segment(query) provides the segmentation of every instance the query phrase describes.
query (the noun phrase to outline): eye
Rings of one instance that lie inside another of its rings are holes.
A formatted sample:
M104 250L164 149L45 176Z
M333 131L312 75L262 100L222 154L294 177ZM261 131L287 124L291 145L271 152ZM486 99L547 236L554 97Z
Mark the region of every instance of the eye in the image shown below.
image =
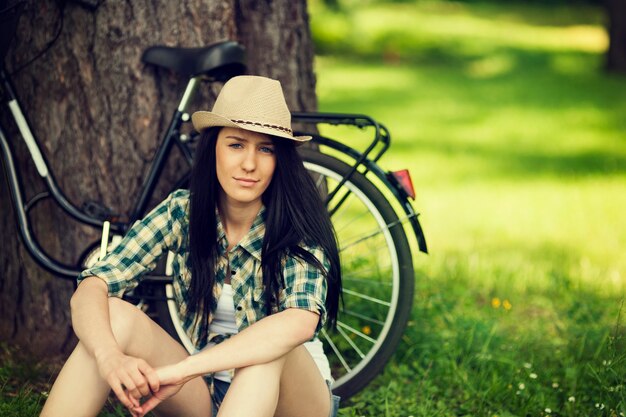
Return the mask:
M243 146L242 144L237 142L234 142L228 145L228 147L235 149L239 149L243 148Z
M274 152L274 151L273 147L265 146L260 147L260 149L261 153L273 154Z

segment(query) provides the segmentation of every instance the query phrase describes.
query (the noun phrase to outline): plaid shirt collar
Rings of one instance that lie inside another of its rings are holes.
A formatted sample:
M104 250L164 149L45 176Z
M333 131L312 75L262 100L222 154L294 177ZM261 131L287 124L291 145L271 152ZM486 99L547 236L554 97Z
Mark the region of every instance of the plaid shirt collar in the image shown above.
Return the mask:
M266 209L263 205L255 218L249 231L242 239L237 246L239 246L260 262L261 261L262 245L265 229L265 219ZM224 254L228 246L228 241L226 237L226 233L217 209L216 208L217 228L217 234L218 238L220 255Z

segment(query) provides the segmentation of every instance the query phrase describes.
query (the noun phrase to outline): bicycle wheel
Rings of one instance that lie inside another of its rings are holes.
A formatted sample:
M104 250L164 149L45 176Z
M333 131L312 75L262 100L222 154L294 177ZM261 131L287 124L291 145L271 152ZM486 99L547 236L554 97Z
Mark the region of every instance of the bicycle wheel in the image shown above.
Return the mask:
M365 177L357 172L340 189L327 204L336 233L341 256L344 306L340 307L337 330L332 332L324 330L320 333L335 381L333 391L345 399L360 391L381 371L395 350L406 326L412 306L414 287L414 274L410 248L402 225L396 213L382 193ZM348 175L351 167L336 158L308 150L302 150L302 155L307 169L311 172L323 195L334 190L341 180Z

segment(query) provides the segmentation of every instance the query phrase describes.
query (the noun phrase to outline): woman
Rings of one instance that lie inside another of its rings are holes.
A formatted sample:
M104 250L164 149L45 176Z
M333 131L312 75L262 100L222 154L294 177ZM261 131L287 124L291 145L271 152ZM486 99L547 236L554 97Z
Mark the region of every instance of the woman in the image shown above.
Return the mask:
M57 378L42 412L42 416L98 415L111 389L135 417L153 410L158 415L193 416L272 416L325 417L335 415L338 399L330 394L330 371L316 334L324 323L335 324L341 287L339 257L329 217L315 187L294 147L311 138L292 136L289 113L279 82L264 77L240 76L226 82L211 112L193 113L193 126L201 133L191 178L190 190L177 190L133 227L119 245L103 259L79 276L79 285L71 301L72 320L79 342ZM160 255L174 251L174 289L183 326L198 350L191 356L143 312L118 298L137 284L142 274L153 269Z

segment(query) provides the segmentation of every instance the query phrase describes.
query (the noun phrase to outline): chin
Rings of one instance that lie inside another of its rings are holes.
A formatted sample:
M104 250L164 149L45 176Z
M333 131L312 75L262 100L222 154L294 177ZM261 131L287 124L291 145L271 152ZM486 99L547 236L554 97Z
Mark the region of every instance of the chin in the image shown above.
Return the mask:
M236 194L238 195L233 195L229 196L232 201L241 204L251 204L261 200L261 196L259 195L253 195L255 196Z

